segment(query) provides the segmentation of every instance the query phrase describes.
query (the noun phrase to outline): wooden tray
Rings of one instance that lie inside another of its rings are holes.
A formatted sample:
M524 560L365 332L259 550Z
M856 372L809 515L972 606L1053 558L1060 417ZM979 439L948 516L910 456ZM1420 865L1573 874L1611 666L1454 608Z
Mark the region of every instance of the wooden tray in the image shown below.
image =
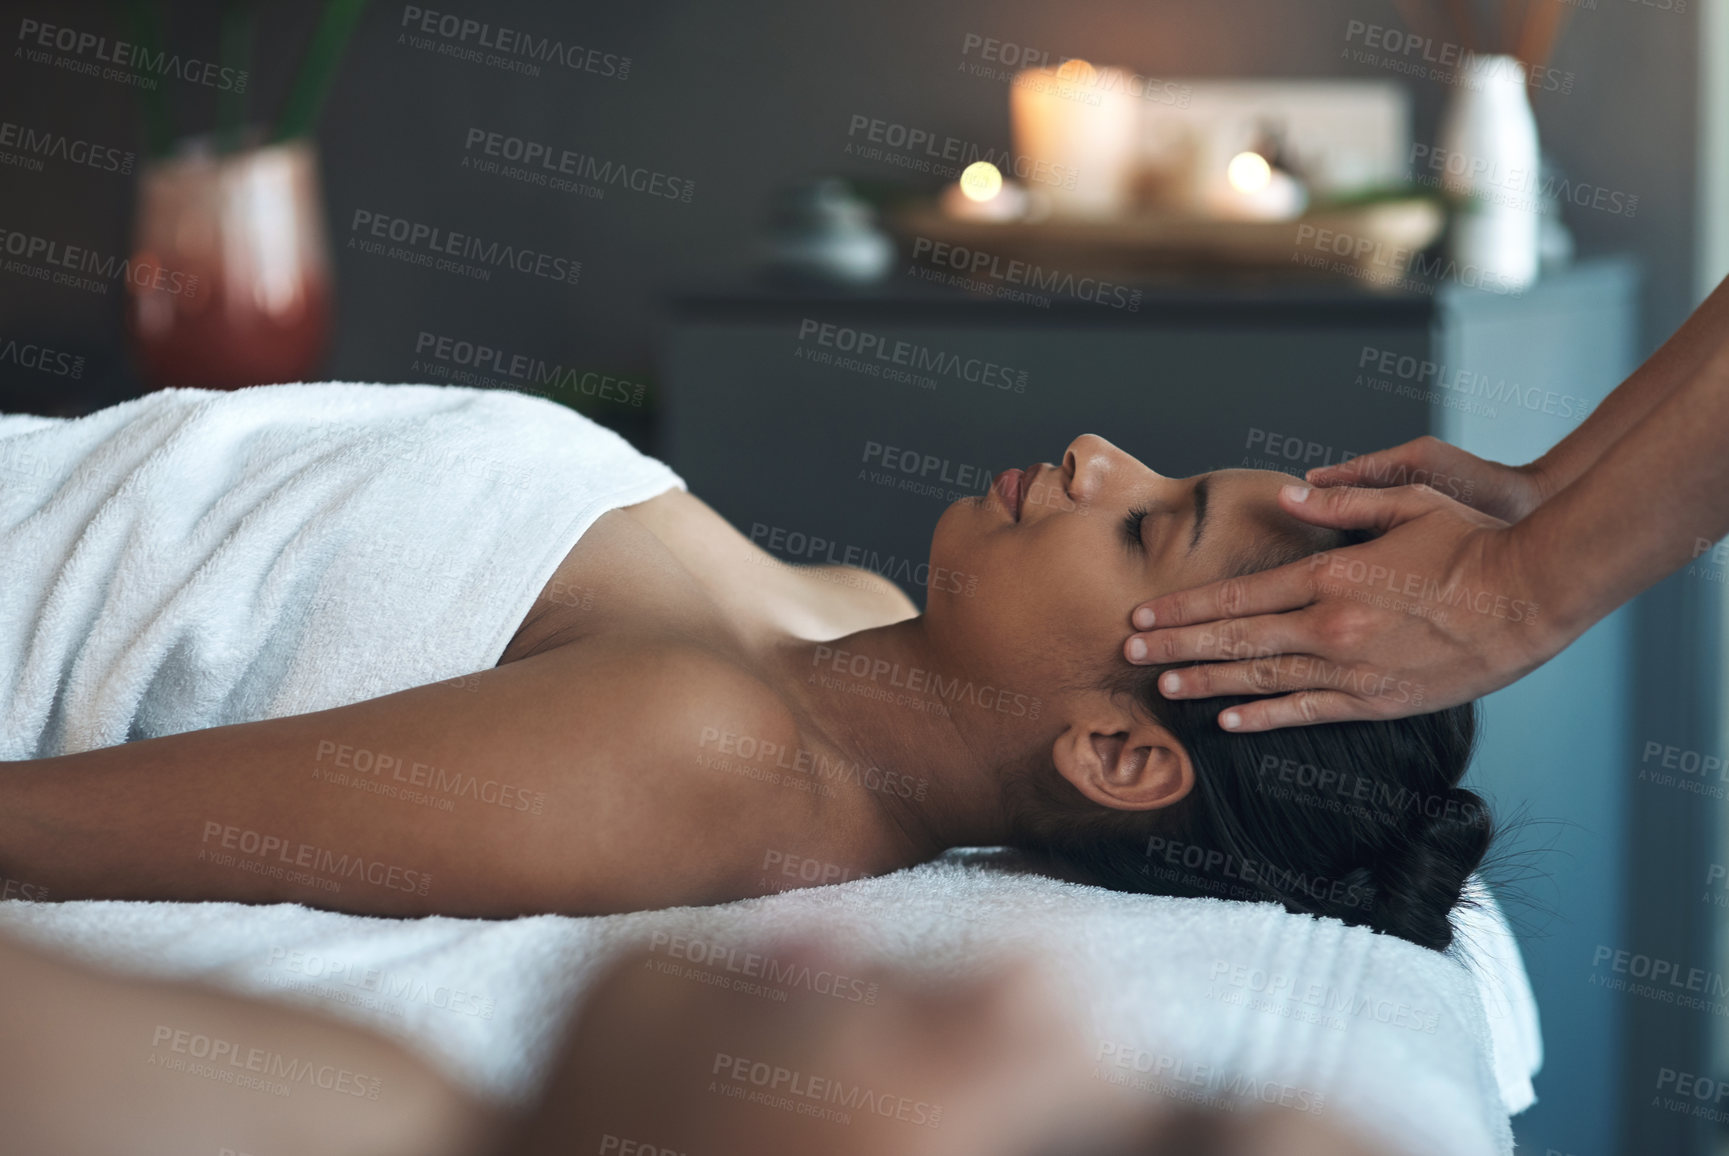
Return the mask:
M1230 221L1190 215L1167 214L1098 221L1052 218L1036 222L998 222L958 219L943 215L933 203L907 208L889 218L889 227L919 255L918 239L968 248L1079 274L1126 276L1154 270L1213 267L1343 274L1382 286L1404 279L1415 256L1434 242L1445 226L1446 212L1434 200L1414 197L1311 212L1291 221Z

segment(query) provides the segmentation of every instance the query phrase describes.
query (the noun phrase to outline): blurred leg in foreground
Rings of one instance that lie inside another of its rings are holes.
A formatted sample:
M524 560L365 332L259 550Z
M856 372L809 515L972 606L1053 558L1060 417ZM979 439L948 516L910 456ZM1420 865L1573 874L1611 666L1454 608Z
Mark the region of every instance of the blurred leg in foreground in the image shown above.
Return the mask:
M959 980L921 980L903 972L849 966L812 949L775 951L777 962L852 976L847 999L792 987L785 1001L769 1001L660 967L648 954L618 963L601 978L577 1015L538 1108L507 1143L508 1156L746 1156L821 1153L831 1156L1382 1156L1311 1115L1294 1111L1202 1110L1144 1094L1129 1095L1098 1077L1077 1017L1057 999L1048 978L1024 964L990 970Z
M785 986L777 999L708 982L647 953L628 955L606 969L578 1009L536 1103L516 1116L488 1107L462 1091L408 1049L364 1029L297 1009L190 984L114 976L0 937L0 1120L6 1120L7 1150L37 1156L611 1156L1105 1156L1381 1156L1312 1116L1290 1111L1216 1111L1130 1094L1098 1078L1075 1018L1055 996L1049 979L1025 964L997 967L963 979L930 980L897 969L856 967L809 947L776 951L781 965L849 977L846 983Z
M31 1156L216 1156L224 1152L279 1156L472 1156L500 1126L496 1115L456 1089L408 1049L366 1030L299 1010L190 984L126 978L107 974L7 939L0 939L0 1109L6 1151Z

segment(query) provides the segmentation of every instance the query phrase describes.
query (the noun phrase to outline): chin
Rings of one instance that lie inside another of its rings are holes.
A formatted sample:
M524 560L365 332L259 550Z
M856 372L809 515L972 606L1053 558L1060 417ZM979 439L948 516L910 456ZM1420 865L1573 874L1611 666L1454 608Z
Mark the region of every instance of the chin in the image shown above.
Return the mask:
M933 529L928 552L930 560L934 565L943 555L951 555L958 539L964 538L966 527L965 507L969 499L961 498L953 502L944 509Z
M940 517L933 531L928 553L930 580L926 588L926 613L945 603L951 603L962 596L956 589L955 575L971 576L983 554L976 547L980 530L979 509L968 499L962 498L949 505ZM960 584L964 590L964 578Z
M953 571L969 571L975 569L981 553L979 548L981 535L987 527L985 519L990 511L983 510L969 498L960 498L946 507L934 527L928 553L928 559L933 571L940 567Z

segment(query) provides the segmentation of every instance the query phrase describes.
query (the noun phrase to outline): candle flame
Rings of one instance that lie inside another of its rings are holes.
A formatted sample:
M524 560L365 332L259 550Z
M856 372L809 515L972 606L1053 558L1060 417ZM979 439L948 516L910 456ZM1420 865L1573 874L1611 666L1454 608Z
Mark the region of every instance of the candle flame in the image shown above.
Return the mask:
M1253 151L1244 151L1232 158L1227 169L1227 177L1232 187L1241 193L1256 193L1266 188L1271 180L1271 167L1265 158Z
M1003 179L999 170L991 162L977 161L969 165L962 173L959 181L962 192L969 199L975 202L986 202L996 197L1002 189Z
M1063 62L1056 70L1057 78L1063 81L1084 86L1092 84L1096 77L1096 71L1090 63L1081 58L1072 58Z

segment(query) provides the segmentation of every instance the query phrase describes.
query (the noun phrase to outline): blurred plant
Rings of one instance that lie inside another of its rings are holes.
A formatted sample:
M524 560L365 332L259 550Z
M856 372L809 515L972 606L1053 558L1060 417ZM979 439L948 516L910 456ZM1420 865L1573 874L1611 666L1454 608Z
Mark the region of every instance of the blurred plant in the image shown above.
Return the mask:
M266 127L262 141L247 138L247 115L252 86L248 82L218 91L213 145L218 153L231 153L254 144L284 142L310 134L347 44L368 0L326 0L292 84L274 123ZM257 31L257 0L224 0L219 21L219 66L235 74L249 74ZM146 148L151 158L169 154L178 136L163 84L143 89ZM159 57L163 51L164 23L161 0L114 0L125 12L133 40L148 57Z
M272 141L281 141L309 133L325 98L336 66L366 4L366 0L326 0L323 13L272 136Z

